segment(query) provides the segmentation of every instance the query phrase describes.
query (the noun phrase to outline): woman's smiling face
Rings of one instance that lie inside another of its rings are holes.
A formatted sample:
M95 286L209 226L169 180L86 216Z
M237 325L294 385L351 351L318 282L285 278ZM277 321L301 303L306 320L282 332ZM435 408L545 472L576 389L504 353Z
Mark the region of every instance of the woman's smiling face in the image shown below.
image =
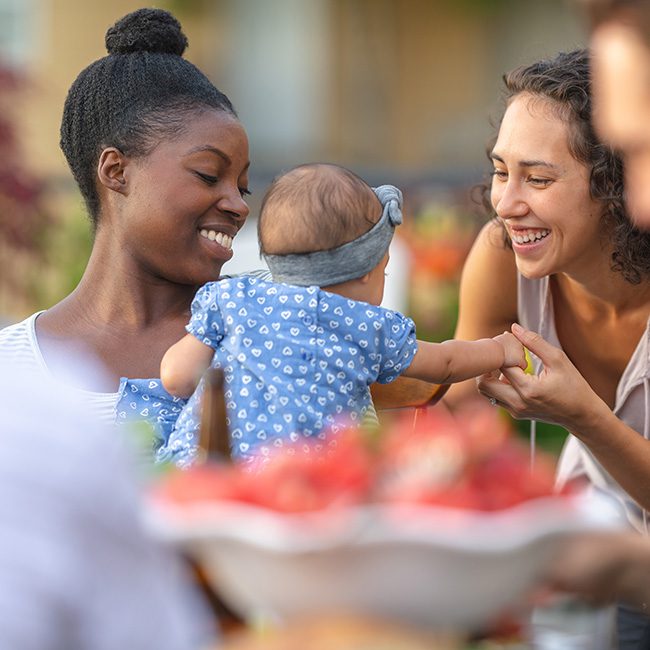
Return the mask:
M181 284L199 285L218 278L223 264L232 257L232 241L248 216L249 209L244 197L248 192L248 173L249 161L247 136L240 122L233 116L223 111L201 110L187 117L188 126L175 138L161 141L149 155L129 161L124 172L128 182L128 196L123 209L117 232L121 245L128 250L139 269L156 277Z
M494 166L491 190L491 201L496 213L506 228L511 240L519 271L526 277L537 278L558 272L577 273L592 267L593 262L601 263L603 252L601 244L601 205L590 196L589 185L590 170L574 158L569 149L569 127L558 111L558 107L548 99L523 93L512 99L504 115L491 156Z

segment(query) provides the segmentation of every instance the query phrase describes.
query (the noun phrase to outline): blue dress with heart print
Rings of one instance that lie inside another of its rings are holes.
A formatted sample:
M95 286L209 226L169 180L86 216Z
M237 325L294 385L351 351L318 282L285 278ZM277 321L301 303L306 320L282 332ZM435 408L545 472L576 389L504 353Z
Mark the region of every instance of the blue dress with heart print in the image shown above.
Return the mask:
M153 456L166 443L180 413L187 400L173 396L166 391L160 379L156 378L131 379L121 378L115 412L116 423L121 424L130 422L145 421L151 425L153 434L152 448ZM151 462L151 454L148 461Z
M222 368L225 376L224 390L233 457L244 458L259 454L268 455L271 449L304 436L324 438L328 429L345 418L358 421L371 404L369 384L391 382L409 366L417 349L415 326L412 320L397 312L330 293L316 286L302 287L265 281L254 277L244 276L209 283L200 289L192 304L192 316L186 330L215 351L212 366ZM181 412L169 440L158 449L157 460L173 462L181 466L190 465L196 457L202 388L201 384Z

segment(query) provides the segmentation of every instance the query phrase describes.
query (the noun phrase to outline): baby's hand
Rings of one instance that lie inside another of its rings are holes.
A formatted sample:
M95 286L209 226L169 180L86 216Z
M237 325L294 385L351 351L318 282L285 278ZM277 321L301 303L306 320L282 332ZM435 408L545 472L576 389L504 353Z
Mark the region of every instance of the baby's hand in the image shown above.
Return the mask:
M524 370L528 366L524 348L520 342L509 332L504 332L504 333L494 337L494 340L500 343L504 350L504 360L503 367L510 367L517 366Z

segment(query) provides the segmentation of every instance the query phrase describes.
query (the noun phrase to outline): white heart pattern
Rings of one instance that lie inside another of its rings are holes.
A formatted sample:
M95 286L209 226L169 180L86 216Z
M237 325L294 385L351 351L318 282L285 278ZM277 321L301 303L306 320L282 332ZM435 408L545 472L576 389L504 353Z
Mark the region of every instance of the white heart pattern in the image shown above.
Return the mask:
M398 376L410 362L416 349L413 322L400 314L323 291L316 286L304 287L269 282L261 277L241 276L233 279L210 283L194 303L189 329L198 339L215 348L215 364L224 369L226 385L226 408L236 455L268 455L273 446L282 446L284 440L298 442L304 437L324 435L339 417L346 414L353 419L365 412L369 404L368 384L377 379L389 381ZM183 401L173 408L168 398L159 400L160 383L155 380L147 380L150 388L144 392L126 385L117 408L120 419L126 419L128 413L146 413L146 417L173 419ZM196 443L200 414L200 399L191 399L179 417L177 429L168 437L167 449L189 454Z

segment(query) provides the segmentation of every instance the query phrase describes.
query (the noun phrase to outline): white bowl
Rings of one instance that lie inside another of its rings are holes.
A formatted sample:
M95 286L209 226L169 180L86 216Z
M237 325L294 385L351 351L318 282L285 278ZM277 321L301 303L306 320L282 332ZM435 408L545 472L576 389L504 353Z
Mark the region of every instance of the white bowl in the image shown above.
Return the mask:
M157 502L148 511L148 522L158 536L181 545L199 561L218 592L237 611L246 617L273 616L285 621L303 615L344 612L393 619L430 629L478 629L518 602L533 585L560 543L574 533L605 526L602 521L595 520L578 500L549 498L531 501L497 513L473 512L426 506L362 506L335 511L304 514L282 514L248 505L228 502L177 506Z

